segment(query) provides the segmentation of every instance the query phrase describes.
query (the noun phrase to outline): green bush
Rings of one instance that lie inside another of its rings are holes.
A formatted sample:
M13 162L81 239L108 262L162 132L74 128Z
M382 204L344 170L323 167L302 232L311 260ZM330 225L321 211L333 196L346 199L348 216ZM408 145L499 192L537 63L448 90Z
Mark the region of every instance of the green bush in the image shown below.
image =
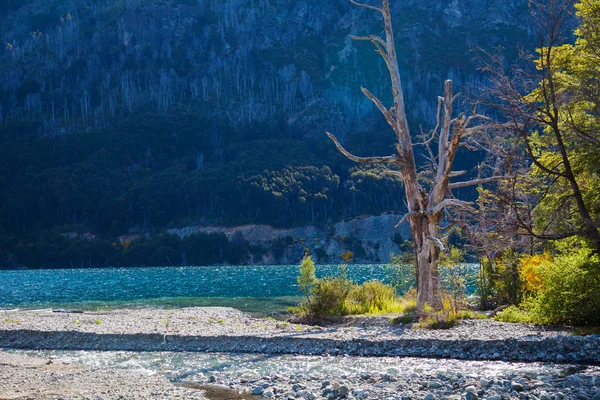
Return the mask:
M316 279L314 263L311 257L307 255L302 262L298 282L300 289L305 296L305 300L297 306L288 308L288 312L310 319L336 316L369 314L402 313L414 314L416 310L416 292L414 288L408 291L403 298L399 298L394 287L378 281L372 281L359 285L348 278L346 272L347 265L340 265L340 274L336 277L328 277L321 279Z
M543 285L537 297L533 311L536 322L544 324L570 324L580 326L600 326L600 263L598 256L590 257L588 248L571 254L557 257L543 277Z
M350 292L346 301L346 308L350 314L377 314L382 313L397 312L401 311L401 306L396 296L394 288L390 285L386 285L378 281L371 281L359 286L355 286Z
M329 277L319 280L313 289L312 300L307 306L310 315L320 317L326 316L343 315L347 314L346 300L349 293L357 285L343 276L338 277Z
M578 326L600 326L600 298L598 294L600 290L600 261L597 255L590 257L591 250L584 248L579 249L571 245L571 249L556 257L545 265L538 290L534 293L519 306L512 306L497 315L496 320L504 322L514 322L531 323L547 325L552 324L566 324Z
M535 323L534 318L529 307L526 307L524 303L519 306L511 306L505 309L501 312L496 315L495 319L500 322L517 323Z

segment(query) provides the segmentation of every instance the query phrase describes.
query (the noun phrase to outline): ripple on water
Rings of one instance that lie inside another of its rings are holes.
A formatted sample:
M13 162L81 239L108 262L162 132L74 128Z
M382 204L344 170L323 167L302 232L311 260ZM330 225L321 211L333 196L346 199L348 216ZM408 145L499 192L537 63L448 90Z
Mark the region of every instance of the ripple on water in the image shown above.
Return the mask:
M298 265L280 265L276 266L215 266L191 267L121 268L41 270L22 270L0 271L0 308L37 308L41 307L72 308L76 307L87 308L116 308L142 306L232 306L250 312L265 312L284 311L287 305L295 304L300 293L296 281L299 270ZM354 264L349 266L347 271L350 278L360 283L370 280L387 280L390 276L388 267L378 264ZM338 265L317 265L316 272L319 277L339 274ZM469 270L475 273L477 266L469 264Z
M99 368L111 368L133 370L148 374L162 373L174 381L206 381L207 376L214 375L228 379L249 379L275 375L284 376L300 375L304 377L333 377L386 374L391 375L437 376L444 375L450 377L458 375L496 378L517 375L535 378L539 376L561 377L578 367L544 363L516 363L497 361L485 361L443 360L422 358L358 357L341 356L331 357L288 355L229 354L223 353L172 353L61 351L17 351L18 353L39 357L59 359L65 362ZM600 367L583 367L595 375L600 375Z

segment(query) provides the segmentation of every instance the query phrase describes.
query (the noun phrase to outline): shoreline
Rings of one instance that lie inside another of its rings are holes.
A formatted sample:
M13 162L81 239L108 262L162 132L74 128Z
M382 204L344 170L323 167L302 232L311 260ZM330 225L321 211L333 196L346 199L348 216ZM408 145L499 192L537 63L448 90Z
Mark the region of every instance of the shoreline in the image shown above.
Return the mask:
M585 337L574 336L567 329L554 329L518 324L509 324L488 320L467 320L448 330L434 330L414 329L401 325L371 324L366 320L363 327L359 319L352 324L318 327L254 317L234 309L223 307L195 307L178 309L153 309L149 308L77 313L42 311L14 311L0 310L0 348L40 350L77 350L163 352L208 352L231 353L389 357L415 357L444 359L566 363L600 365L600 335L592 335Z
M195 390L172 384L168 379L160 375L149 375L136 371L129 371L113 369L101 369L72 364L57 360L8 353L0 350L0 400L34 399L39 400L70 399L128 399L141 400L151 398L179 398L187 400L207 400L203 391Z

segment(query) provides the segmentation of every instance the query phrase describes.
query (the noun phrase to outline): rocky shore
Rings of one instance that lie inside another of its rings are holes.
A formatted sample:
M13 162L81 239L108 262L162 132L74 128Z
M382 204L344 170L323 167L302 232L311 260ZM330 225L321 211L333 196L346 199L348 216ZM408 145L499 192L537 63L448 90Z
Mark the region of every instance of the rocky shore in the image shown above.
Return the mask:
M468 320L449 330L414 329L398 324L361 325L316 327L267 319L254 318L232 308L185 308L172 310L148 309L105 311L80 313L56 312L50 310L28 311L0 311L0 347L22 349L129 351L170 351L321 355L386 356L449 358L467 360L539 361L567 363L600 364L600 338L597 334L579 338L566 329L548 329L526 325L501 323L491 320Z
M176 399L240 400L245 399L413 399L492 400L521 399L558 400L565 399L600 400L600 336L577 337L566 329L553 329L483 320L464 321L452 329L435 331L390 324L385 318L351 321L344 325L318 327L253 317L231 308L186 308L173 310L145 309L87 312L19 311L0 311L0 350L0 385L0 399ZM170 360L177 360L187 366L172 369ZM143 357L149 357L148 365L142 365Z
M139 372L118 370L95 369L66 363L59 361L13 354L0 351L0 400L32 399L41 400L70 399L106 400L111 399L123 399L176 398L194 400L206 400L202 391L195 390L174 385L164 377L159 375L148 376Z
M503 373L491 373L485 369L486 362L469 363L451 362L455 370L446 365L444 369L436 372L433 366L438 360L426 360L418 359L411 362L421 368L409 368L398 373L364 372L333 376L329 374L301 374L286 376L277 374L250 379L229 376L225 374L209 377L203 384L217 384L240 392L258 395L258 397L289 400L296 399L369 399L402 400L415 399L434 400L438 399L455 400L475 400L479 399L496 400L510 399L553 400L571 399L586 400L600 400L600 369L596 367L577 369L570 367L550 371L546 374L542 374L534 368L529 371L522 365L502 363ZM405 367L412 360L401 360L396 367Z

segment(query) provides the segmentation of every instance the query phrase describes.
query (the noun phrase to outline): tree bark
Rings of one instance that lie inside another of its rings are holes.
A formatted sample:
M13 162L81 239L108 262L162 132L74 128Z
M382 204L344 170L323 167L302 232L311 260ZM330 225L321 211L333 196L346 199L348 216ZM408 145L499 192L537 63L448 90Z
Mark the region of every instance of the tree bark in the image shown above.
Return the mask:
M434 309L441 309L442 305L442 299L440 287L441 285L439 276L438 265L440 254L440 248L436 246L430 237L439 237L439 223L440 215L435 216L420 216L411 221L411 231L413 238L416 264L417 304L419 310L422 310L426 304Z

